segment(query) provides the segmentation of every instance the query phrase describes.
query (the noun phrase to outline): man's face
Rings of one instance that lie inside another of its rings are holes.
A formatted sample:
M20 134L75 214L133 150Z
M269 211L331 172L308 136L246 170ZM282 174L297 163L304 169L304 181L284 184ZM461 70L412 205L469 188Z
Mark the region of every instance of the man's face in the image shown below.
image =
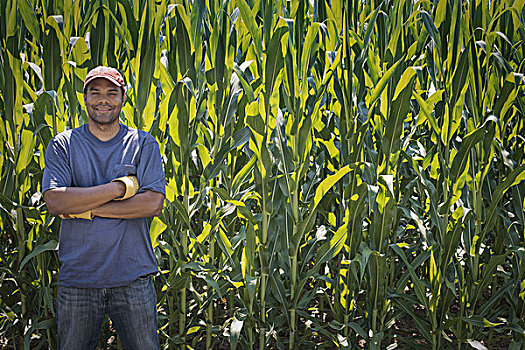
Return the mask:
M89 117L92 121L98 124L105 125L112 124L118 121L121 109L124 105L125 97L122 92L121 88L115 85L108 80L103 78L97 78L89 83L84 93L84 98Z

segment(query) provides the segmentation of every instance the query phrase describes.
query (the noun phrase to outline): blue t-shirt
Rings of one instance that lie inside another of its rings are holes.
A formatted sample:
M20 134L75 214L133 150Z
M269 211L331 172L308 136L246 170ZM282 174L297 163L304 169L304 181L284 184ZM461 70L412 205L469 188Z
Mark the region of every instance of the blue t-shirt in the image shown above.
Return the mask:
M90 132L87 123L77 128L60 133L50 142L46 152L42 191L62 187L88 187L105 184L118 177L135 174L139 183L139 193L149 190L165 194L165 177L161 161L159 147L155 139L146 132L130 128L122 124L117 135L109 141L101 141ZM157 272L158 268L152 247L146 218L130 219L115 219L94 217L93 220L77 219L62 220L59 241L59 257L61 264L59 283L65 286L84 288L108 288L126 285L143 275Z

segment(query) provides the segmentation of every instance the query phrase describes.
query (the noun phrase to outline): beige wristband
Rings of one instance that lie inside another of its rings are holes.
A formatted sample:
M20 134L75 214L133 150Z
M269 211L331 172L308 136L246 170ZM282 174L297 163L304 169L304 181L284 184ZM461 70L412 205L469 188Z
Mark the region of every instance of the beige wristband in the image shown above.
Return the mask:
M111 181L113 182L118 181L122 182L125 186L126 188L125 192L123 196L115 199L116 200L122 200L130 198L134 196L137 192L139 188L139 186L138 181L136 176L123 176L125 177L120 177L113 180Z
M72 219L77 218L81 219L92 220L93 217L92 212L93 211L89 210L84 212L76 214L60 214L59 217L63 219Z

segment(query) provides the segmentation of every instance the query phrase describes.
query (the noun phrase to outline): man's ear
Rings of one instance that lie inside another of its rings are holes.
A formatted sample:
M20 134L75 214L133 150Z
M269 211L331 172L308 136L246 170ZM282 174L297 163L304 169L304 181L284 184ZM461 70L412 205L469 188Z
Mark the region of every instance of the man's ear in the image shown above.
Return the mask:
M122 108L125 104L126 100L126 96L127 95L123 94L122 104Z

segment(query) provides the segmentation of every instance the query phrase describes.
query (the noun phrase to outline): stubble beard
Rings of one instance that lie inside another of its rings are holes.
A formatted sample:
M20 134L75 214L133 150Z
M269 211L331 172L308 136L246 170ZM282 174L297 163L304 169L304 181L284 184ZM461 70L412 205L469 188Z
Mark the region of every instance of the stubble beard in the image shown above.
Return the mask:
M120 115L121 109L117 111L112 111L112 113L107 117L101 116L103 117L99 117L97 112L93 110L91 112L88 108L88 115L91 121L92 121L97 125L101 126L105 126L114 124L116 120L118 120Z

